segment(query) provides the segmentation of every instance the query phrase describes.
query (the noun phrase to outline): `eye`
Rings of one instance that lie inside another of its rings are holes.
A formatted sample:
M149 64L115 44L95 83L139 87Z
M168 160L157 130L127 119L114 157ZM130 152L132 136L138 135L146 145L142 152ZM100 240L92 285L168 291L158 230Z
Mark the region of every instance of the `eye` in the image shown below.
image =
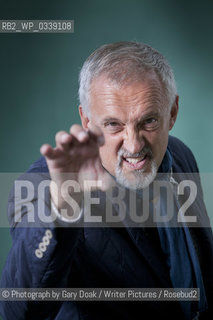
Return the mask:
M104 125L105 129L112 133L116 133L122 130L122 123L118 122L119 121L115 121L111 120L113 121L107 121Z
M155 117L149 117L151 118L146 118L148 119L144 120L143 125L144 128L148 130L152 130L156 128L157 128L159 123L157 118Z
M106 125L114 127L119 125L119 123L117 122L114 121L110 122Z
M154 118L149 118L145 120L145 124L151 124L156 122L157 120Z
M105 123L104 126L105 127L116 127L120 126L120 123L116 121L109 121Z

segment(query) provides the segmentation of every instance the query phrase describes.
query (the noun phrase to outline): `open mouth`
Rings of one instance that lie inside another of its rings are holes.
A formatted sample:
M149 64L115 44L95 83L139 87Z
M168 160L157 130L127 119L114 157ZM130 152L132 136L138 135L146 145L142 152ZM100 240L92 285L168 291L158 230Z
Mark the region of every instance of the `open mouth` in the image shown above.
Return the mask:
M123 161L123 164L127 167L131 169L142 169L147 161L148 160L148 156L146 153L145 155L138 157L124 157L124 156L122 157Z

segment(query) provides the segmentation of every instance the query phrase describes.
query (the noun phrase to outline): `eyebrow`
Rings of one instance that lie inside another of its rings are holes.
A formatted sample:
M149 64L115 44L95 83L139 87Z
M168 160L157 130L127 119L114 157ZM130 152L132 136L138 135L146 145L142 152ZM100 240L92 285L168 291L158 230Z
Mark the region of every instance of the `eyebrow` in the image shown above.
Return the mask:
M119 119L114 117L108 117L104 118L101 122L102 126L103 125L106 123L115 121L118 122L123 122Z
M159 112L154 111L152 112L148 112L141 117L138 122L141 122L150 117L155 117L153 116L158 117L159 117Z

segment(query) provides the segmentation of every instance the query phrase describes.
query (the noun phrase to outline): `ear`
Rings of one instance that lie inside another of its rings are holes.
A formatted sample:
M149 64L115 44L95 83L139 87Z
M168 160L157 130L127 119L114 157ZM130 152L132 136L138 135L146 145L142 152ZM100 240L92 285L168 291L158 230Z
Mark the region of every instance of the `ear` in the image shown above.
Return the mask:
M82 126L84 129L88 129L88 125L90 120L89 119L85 114L83 111L82 107L83 106L79 105L79 112L81 120Z
M170 111L170 118L169 129L170 131L173 127L175 123L177 116L179 108L179 96L176 96L175 101L173 104L173 105Z

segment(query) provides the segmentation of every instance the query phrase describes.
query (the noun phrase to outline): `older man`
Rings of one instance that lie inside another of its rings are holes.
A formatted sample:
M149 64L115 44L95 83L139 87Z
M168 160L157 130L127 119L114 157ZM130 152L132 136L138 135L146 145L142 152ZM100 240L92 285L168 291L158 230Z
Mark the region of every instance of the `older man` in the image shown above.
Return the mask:
M85 180L96 181L96 190L102 194L100 212L113 199L103 198L103 193L111 188L113 180L130 193L133 189L142 202L147 188L152 185L159 173L168 174L174 172L185 173L198 172L195 160L190 150L179 140L168 135L174 124L178 113L178 99L173 72L163 56L148 45L134 42L120 42L105 45L97 49L85 62L80 74L80 86L79 90L80 104L79 109L82 125L72 125L69 133L62 131L56 134L56 148L44 144L41 148L42 158L32 165L29 171L35 175L32 181L37 184L43 179L41 173L49 172L51 181L45 205L49 213L51 205L57 218L48 228L41 223L34 228L29 222L29 211L22 209L21 218L17 222L13 191L10 197L10 219L12 228L13 244L3 275L1 287L41 288L46 287L109 288L200 288L200 301L128 301L86 302L72 301L44 302L10 301L2 303L2 313L5 319L144 319L156 317L160 319L211 319L210 301L212 293L212 233L207 222L206 228L197 228L195 232L185 226L174 228L156 228L145 228L131 227L124 223L123 228L107 227L76 227L83 217L87 208L84 203ZM208 220L202 198L201 186L198 181L199 200L194 214L204 216ZM39 215L39 194L33 200L36 208L35 213ZM125 204L130 218L133 208L126 200ZM71 187L66 182L71 173L74 182ZM171 175L170 182L177 183Z

